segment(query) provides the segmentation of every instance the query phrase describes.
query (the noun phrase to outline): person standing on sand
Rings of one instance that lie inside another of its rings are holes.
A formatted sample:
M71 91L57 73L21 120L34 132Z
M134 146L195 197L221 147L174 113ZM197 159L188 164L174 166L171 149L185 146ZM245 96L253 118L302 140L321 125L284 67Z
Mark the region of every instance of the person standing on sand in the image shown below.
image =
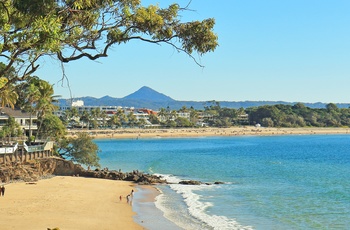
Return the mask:
M122 198L121 194L119 198L120 200L121 202L122 200Z
M0 195L3 196L4 196L5 192L5 189L4 184L1 188L1 194Z

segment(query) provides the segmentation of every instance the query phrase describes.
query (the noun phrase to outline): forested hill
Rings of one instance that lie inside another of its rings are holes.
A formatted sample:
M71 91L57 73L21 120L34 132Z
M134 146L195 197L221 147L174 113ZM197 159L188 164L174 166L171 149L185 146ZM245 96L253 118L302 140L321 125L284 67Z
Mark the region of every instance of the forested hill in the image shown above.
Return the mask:
M175 100L170 97L156 91L148 87L144 86L137 91L133 93L122 98L114 98L109 96L105 96L101 98L87 97L74 98L73 100L80 100L84 101L84 105L89 106L120 106L124 107L147 108L157 110L160 108L165 108L169 107L170 109L177 110L184 106L188 108L192 107L197 110L204 109L205 106L210 106L213 101L179 101ZM219 102L221 107L232 108L243 108L256 107L264 105L274 105L278 104L293 105L298 102L270 101L215 101ZM310 108L325 108L328 103L323 103L319 102L317 103L302 103L306 106ZM334 103L340 108L350 108L350 103ZM65 105L71 101L66 99L59 99L60 105Z

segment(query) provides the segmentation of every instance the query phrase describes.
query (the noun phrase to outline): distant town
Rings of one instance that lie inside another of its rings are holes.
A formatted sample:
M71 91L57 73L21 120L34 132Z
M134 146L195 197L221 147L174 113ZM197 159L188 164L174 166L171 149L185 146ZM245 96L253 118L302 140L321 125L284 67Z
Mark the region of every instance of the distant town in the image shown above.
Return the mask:
M60 106L58 111L53 112L55 115L66 121L67 128L88 128L92 129L105 128L110 128L114 129L120 127L126 127L157 128L168 127L166 128L183 127L204 127L209 125L208 121L213 120L215 115L193 109L184 107L177 111L166 108L162 108L157 111L151 109L145 108L124 107L118 106L85 106L83 100L72 101L71 105ZM238 120L242 123L248 123L248 116L246 113L238 114Z
M37 113L32 110L27 111L6 106L1 108L0 119L0 137L2 141L0 151L2 162L17 160L24 161L54 154L54 141L57 137L61 138L66 135L66 131L83 130L115 130L121 128L156 129L193 128L214 127L218 128L239 127L244 126L288 128L311 127L350 127L350 108L339 108L335 103L327 103L324 108L311 108L302 103L265 105L236 109L222 106L220 102L214 101L207 102L203 109L183 106L179 109L173 109L168 106L156 110L145 107L141 107L109 105L85 105L83 100L68 100L66 104L51 107L55 108L43 118Z

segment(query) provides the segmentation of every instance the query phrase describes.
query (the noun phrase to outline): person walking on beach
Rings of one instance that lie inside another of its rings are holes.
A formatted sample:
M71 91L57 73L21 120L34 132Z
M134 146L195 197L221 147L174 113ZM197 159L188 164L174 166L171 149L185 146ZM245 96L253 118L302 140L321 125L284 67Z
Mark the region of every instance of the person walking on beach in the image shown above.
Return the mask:
M119 198L120 200L121 202L122 200L122 198L121 194Z
M127 195L127 197L126 195L127 203L129 203L129 199L130 195Z
M1 188L1 194L0 195L3 196L4 196L5 192L5 189L4 184Z

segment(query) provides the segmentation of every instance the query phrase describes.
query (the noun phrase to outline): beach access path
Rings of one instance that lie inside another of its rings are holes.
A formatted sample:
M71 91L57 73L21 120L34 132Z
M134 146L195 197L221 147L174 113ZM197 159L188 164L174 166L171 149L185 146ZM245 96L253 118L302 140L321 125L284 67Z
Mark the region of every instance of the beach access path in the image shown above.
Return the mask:
M33 183L18 182L5 185L5 195L0 198L0 230L17 229L37 230L39 229L58 228L61 230L99 230L122 229L139 230L145 229L134 222L133 217L136 213L132 212L132 206L127 202L126 197L135 188L132 183L124 181L79 177L59 176L48 179L43 179ZM123 200L118 199L121 195Z

